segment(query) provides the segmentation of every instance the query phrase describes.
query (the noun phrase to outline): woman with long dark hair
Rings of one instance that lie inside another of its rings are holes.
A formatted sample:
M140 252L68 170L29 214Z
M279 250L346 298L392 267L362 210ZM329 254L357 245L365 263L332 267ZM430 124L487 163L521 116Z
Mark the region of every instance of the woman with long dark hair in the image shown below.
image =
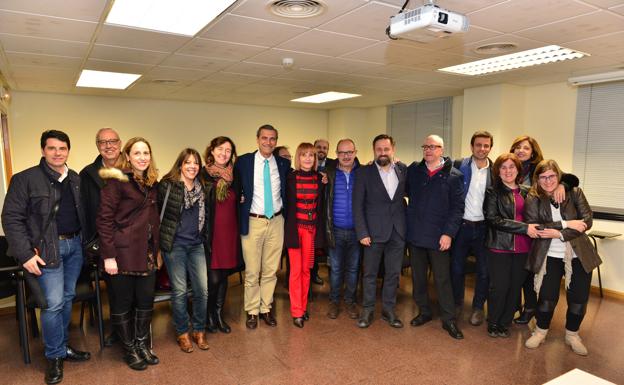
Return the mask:
M574 187L561 204L554 202L553 195L561 179L562 173L555 160L544 160L537 165L533 179L533 185L525 207L525 217L531 222L540 224L539 238L533 241L527 264L535 275L534 287L539 296L536 317L537 325L531 337L526 341L525 346L533 349L539 347L545 340L559 298L561 279L565 279L567 305L565 342L576 354L587 355L587 350L578 334L585 312L590 290L592 271L602 263L585 232L592 227L593 213L581 189Z
M202 164L200 155L195 149L185 148L178 156L171 169L161 180L158 191L158 201L162 216L160 228L160 245L172 286L172 300L173 320L180 349L188 354L193 351L192 341L203 351L209 348L205 334L208 291L206 261L203 243L212 228L212 224L206 219L209 215L209 205L205 205L209 199L208 192L200 182L199 173ZM189 319L187 293L187 283L190 279L193 297L192 302L192 320ZM192 321L192 332L189 334L189 321Z
M101 191L101 202L96 224L101 242L101 257L106 273L111 275L111 283L115 298L111 311L111 319L123 346L125 362L134 370L143 370L149 365L159 364L159 359L150 349L149 333L152 316L155 285L155 271L160 265L159 246L159 217L157 205L157 181L158 173L149 142L140 136L129 140L124 147L115 168L100 170L100 176L108 181Z
M236 187L238 183L234 176L233 167L236 157L236 147L230 138L223 136L218 136L211 141L204 154L206 163L201 172L201 178L209 193L210 221L212 230L205 244L208 273L208 291L207 330L212 333L219 331L230 334L231 329L224 319L223 312L228 284L228 276L242 267L242 261L238 223L238 203L240 199L236 192L241 190Z

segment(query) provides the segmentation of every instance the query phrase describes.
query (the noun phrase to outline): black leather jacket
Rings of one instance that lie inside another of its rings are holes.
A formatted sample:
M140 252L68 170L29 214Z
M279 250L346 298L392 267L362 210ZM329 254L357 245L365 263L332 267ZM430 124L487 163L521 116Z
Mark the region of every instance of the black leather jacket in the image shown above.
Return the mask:
M484 204L484 215L488 224L488 228L486 240L486 247L499 250L514 251L515 243L515 234L527 234L528 224L515 220L515 202L512 190L501 183L500 186L492 186L487 189ZM528 191L528 186L519 186L521 195L526 199Z

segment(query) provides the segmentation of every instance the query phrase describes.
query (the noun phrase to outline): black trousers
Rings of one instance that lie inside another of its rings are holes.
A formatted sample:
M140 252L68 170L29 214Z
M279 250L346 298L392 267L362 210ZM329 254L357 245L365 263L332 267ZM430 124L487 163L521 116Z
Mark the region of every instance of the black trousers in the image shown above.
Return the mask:
M450 275L450 252L424 248L410 245L409 247L412 272L413 288L413 297L415 302L418 306L421 315L432 315L430 300L428 294L428 281L427 277L429 264L433 273L438 299L440 310L440 317L443 322L450 321L455 319L454 308L455 308Z
M146 276L138 276L118 274L110 276L111 284L115 299L112 305L111 311L115 314L122 314L130 311L135 308L142 310L149 310L153 309L154 293L155 289L156 275L154 272Z
M488 306L488 323L503 326L507 326L511 324L520 295L521 288L529 272L524 268L527 258L528 253L497 253L488 251L488 269L490 276L490 280ZM534 293L534 288L530 288Z
M363 258L363 307L367 310L373 310L375 306L376 290L376 282L382 255L384 259L384 279L382 291L382 311L393 312L396 304L396 297L405 246L405 242L402 236L393 229L390 239L386 242L380 243L374 242L368 247L364 247Z
M518 298L517 305L518 310L527 309L535 310L537 306L537 294L534 289L534 273L527 270L526 277L522 285L522 291L524 304L520 301L520 297Z
M572 259L572 277L569 287L566 291L566 297L568 306L566 316L566 329L573 332L578 331L585 314L586 305L588 301L592 276L592 272L587 273L578 258ZM542 329L549 329L550 325L559 297L561 280L565 273L564 263L563 259L551 257L547 257L546 274L543 279L539 294L536 318L538 327Z

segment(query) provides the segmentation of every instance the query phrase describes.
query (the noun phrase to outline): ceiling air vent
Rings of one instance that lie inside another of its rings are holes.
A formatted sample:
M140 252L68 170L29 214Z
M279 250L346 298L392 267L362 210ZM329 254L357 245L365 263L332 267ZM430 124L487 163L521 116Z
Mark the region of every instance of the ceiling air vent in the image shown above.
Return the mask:
M478 54L491 55L498 55L506 53L513 51L517 49L517 45L514 43L494 43L482 45L474 49L474 52Z
M269 3L268 8L272 14L282 17L293 18L307 18L317 16L325 12L326 6L322 1L316 0L277 0Z

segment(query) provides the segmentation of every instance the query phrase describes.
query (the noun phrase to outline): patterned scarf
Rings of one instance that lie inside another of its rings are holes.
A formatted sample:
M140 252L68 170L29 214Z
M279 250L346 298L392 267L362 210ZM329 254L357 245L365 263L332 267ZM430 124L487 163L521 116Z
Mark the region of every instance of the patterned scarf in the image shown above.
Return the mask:
M231 184L233 180L233 168L232 164L225 167L221 167L215 164L210 165L205 165L206 170L211 177L217 179L216 186L216 197L217 201L222 202L227 198L228 193L228 189Z
M199 206L199 224L198 226L200 234L203 229L205 218L205 199L202 187L200 183L196 177L193 182L193 187L190 191L184 187L184 209L190 209L196 202Z

